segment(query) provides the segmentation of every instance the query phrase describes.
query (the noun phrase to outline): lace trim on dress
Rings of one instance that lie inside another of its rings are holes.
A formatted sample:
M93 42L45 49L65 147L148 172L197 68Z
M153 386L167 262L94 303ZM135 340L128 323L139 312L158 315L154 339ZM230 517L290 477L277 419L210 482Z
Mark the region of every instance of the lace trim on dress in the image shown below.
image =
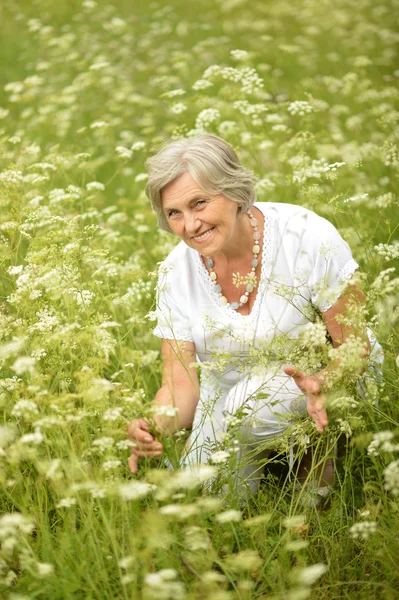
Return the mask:
M318 307L321 312L325 312L335 304L335 302L340 296L343 290L339 285L347 281L351 278L353 274L359 267L359 266L354 259L350 259L344 266L339 275L333 287L338 286L338 292L337 296L334 301L323 304Z
M163 339L167 340L184 341L189 342L193 342L193 338L187 331L183 330L179 330L178 328L174 328L173 331L170 329L166 329L158 326L154 328L152 333L156 336Z
M261 273L256 298L251 313L247 315L243 315L230 307L221 304L213 283L198 251L191 249L193 251L198 274L203 285L208 292L216 307L223 311L227 312L232 321L238 321L241 319L255 318L257 314L264 294L264 287L271 271L274 247L274 235L276 220L270 210L264 212L255 204L254 206L260 210L264 217L263 243L261 261Z

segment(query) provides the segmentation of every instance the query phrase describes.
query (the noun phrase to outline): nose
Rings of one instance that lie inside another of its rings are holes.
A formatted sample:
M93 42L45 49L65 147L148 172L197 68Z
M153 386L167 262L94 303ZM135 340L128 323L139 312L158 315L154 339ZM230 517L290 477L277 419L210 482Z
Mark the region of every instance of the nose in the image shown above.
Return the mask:
M186 232L190 234L194 234L199 231L199 230L201 226L201 221L198 217L198 216L188 211L189 212L185 213L184 220Z

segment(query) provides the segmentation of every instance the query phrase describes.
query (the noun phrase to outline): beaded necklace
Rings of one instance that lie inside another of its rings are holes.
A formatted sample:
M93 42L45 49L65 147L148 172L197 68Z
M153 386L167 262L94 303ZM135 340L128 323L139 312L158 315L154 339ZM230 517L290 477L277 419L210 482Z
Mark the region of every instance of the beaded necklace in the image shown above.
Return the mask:
M249 295L257 286L257 279L255 273L259 258L260 248L259 241L261 236L258 230L258 220L253 215L249 209L247 212L251 224L254 230L253 235L254 244L252 248L253 256L251 263L251 270L246 277L246 291L240 298L238 302L229 303L227 299L223 294L222 287L217 281L217 275L214 269L214 261L210 257L206 257L207 265L209 268L209 274L211 279L215 286L215 290L218 294L220 303L225 306L229 306L233 309L236 310L248 302ZM233 275L233 282L234 284L235 276L242 279L237 273Z

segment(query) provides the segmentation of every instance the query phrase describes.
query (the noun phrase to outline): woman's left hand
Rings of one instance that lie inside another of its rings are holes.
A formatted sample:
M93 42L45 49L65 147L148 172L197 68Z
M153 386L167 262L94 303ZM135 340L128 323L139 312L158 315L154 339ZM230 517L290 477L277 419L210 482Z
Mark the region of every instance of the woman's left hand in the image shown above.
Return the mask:
M299 389L306 395L307 405L307 410L309 415L313 420L319 433L323 433L328 423L328 419L326 409L324 408L325 402L325 397L320 394L321 390L321 385L316 376L307 374L299 370L292 366L284 368L284 371L287 375L292 376Z

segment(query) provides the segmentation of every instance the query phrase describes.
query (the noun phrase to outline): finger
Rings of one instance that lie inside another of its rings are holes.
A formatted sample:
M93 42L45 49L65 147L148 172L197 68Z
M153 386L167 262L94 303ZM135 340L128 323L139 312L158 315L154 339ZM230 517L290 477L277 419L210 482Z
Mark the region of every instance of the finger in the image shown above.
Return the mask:
M142 446L144 445L138 446L138 445L133 448L131 448L131 453L137 455L141 454L142 452L144 456L145 455L152 452L161 452L161 454L163 450L163 446L159 444L155 444L157 445L149 446Z
M320 387L314 377L315 376L310 376L303 372L297 369L293 366L290 366L283 369L285 373L293 378L296 384L300 390L304 393L317 393L320 391Z
M147 451L145 450L136 450L138 451L134 454L139 458L151 458L158 457L162 455L162 450Z
M298 370L295 366L290 366L283 369L285 373L293 378L296 384L303 393L308 394L316 394L320 393L321 389L321 385L317 379L314 375L308 375L302 371Z
M296 379L296 378L300 378L305 376L305 374L301 371L296 368L297 367L291 366L289 366L284 368L284 371L287 375L292 376Z
M136 435L136 432L141 431L148 432L148 430L150 426L144 419L140 419L132 421L128 424L127 428L128 434L132 437ZM152 434L147 434L150 435Z
M144 430L140 429L136 429L134 432L134 436L133 439L140 444L152 444L156 441L154 437L151 434Z
M130 470L132 474L136 474L137 472L138 463L138 459L135 454L133 454L129 457L128 461L128 465Z
M319 412L319 420L322 426L324 427L328 425L328 417L327 412L324 408L323 410Z
M317 429L320 434L324 433L324 430L328 423L328 420L326 411L324 410L325 411L318 412L315 421Z
M321 390L321 388L320 384L314 376L308 376L302 384L304 388L305 389L310 393L315 394L319 394Z
M318 432L323 433L325 428L328 423L328 419L326 410L323 407L319 408L316 407L316 402L312 398L308 396L307 399L307 411L309 415L315 424Z

